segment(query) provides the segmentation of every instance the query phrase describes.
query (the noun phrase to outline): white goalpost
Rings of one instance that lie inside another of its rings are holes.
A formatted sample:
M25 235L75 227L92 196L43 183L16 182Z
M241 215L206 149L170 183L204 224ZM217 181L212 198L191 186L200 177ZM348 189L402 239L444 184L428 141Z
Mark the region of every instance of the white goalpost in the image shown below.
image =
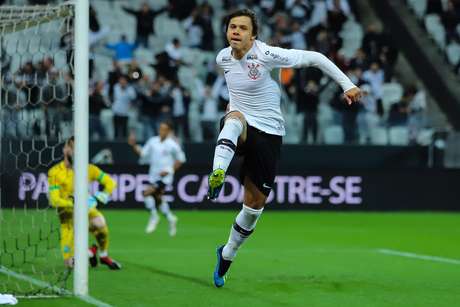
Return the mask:
M0 188L0 293L10 293L24 297L46 297L72 294L81 297L88 297L88 112L89 60L88 56L89 0L73 0L45 6L26 6L22 0L18 5L0 5ZM69 275L61 254L58 213L49 207L46 175L49 168L62 159L62 146L70 135L74 135L74 248L73 291L66 283Z
M75 28L75 100L74 123L75 138L74 191L75 200L74 209L75 249L74 288L74 294L84 296L88 294L88 209L87 205L88 195L88 153L89 149L88 142L88 102L89 60L88 56L89 50L88 42L89 20L89 5L88 0L77 0L75 4L76 17Z

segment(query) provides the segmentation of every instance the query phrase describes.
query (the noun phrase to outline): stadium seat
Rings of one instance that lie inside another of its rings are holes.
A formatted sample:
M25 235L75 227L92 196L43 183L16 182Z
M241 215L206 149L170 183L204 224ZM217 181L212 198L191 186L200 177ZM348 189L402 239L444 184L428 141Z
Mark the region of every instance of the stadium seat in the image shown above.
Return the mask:
M460 59L460 44L456 43L453 42L446 47L446 55L448 60L451 65L455 66L459 63Z
M390 82L392 83L384 83L382 86L382 102L385 114L387 114L392 104L393 104L400 101L402 97L403 93L403 88L400 83L394 82Z
M408 0L408 2L409 6L413 9L416 15L419 19L422 19L424 16L426 11L427 5L427 0Z
M325 144L336 145L343 144L344 140L344 133L342 127L337 125L333 125L326 128L325 127L324 134L324 142Z
M430 128L425 128L418 132L417 137L417 144L422 145L426 145L424 146L431 144L433 135L434 134L434 130Z
M439 15L435 14L427 14L429 15L425 16L424 22L426 30L435 41L438 46L442 49L444 49L445 45L445 31L444 27L441 23Z
M388 132L389 138L389 144L392 145L408 145L409 141L409 132L407 127L401 126L396 126L394 127L390 127Z
M346 59L351 59L355 54L357 49L361 47L361 44L363 36L363 30L360 24L356 22L351 18L343 25L341 32L339 34L343 41L343 46L339 52L344 55Z
M370 130L370 132L371 144L376 145L387 145L388 143L388 136L387 129L383 127L375 127Z

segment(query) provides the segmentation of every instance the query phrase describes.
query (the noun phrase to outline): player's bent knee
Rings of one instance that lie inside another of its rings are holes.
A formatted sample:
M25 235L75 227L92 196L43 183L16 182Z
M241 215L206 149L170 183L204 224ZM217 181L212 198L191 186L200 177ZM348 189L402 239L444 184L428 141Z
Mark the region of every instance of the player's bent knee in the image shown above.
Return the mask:
M237 111L232 111L226 115L225 120L227 120L231 118L240 120L243 125L246 125L246 121L244 116L241 112Z
M232 119L233 120L238 120L242 125L242 131L238 139L238 145L239 145L246 140L247 134L247 124L244 116L241 112L237 111L233 111L229 113L228 113L225 118L225 121Z
M90 227L92 228L96 228L96 229L105 227L106 226L106 222L104 217L102 216L97 216L99 217L92 218L90 221Z
M247 207L249 207L253 209L259 210L263 208L264 208L265 204L265 198L261 199L253 199L244 203Z
M258 210L263 208L265 206L266 200L267 197L261 193L245 193L244 202L245 205L253 209L254 209Z

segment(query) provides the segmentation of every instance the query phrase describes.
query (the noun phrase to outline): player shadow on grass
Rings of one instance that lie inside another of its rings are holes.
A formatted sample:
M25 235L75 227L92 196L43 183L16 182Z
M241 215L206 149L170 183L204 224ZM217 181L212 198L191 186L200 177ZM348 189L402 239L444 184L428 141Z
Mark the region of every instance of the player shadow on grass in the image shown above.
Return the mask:
M215 288L211 281L201 279L163 270L155 268L150 266L129 262L124 261L125 264L129 264L130 266L134 266L150 272L156 274L176 279L193 283L208 288ZM235 289L224 288L220 288L219 291L226 291L236 295L239 297L251 297L257 301L264 302L271 305L278 306L283 306L290 305L286 303L263 298L257 295L253 295L248 292L233 290Z
M174 272L171 272L155 268L151 266L144 265L135 263L129 263L130 266L136 266L141 268L144 270L149 271L152 273L164 276L173 278L178 279L200 285L201 286L210 287L210 282L197 278L179 274Z

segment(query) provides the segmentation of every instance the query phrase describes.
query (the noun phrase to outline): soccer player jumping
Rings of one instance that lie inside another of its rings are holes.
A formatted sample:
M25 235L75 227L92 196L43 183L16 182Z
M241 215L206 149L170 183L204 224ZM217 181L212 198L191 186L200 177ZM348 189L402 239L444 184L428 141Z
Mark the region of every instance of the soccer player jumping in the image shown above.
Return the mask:
M208 198L212 200L216 199L224 183L225 174L235 153L244 157L239 177L244 186L244 203L231 229L228 241L217 249L217 264L213 275L215 287L224 286L226 274L239 248L252 233L261 214L274 182L282 141L282 137L285 133L284 122L280 107L280 88L277 82L269 74L274 68L293 67L297 68L311 66L319 68L341 86L344 92L344 97L348 104L358 101L362 93L339 68L323 55L316 52L282 48L270 46L256 39L258 31L258 23L256 15L248 9L232 12L226 19L226 36L230 46L220 51L216 58L216 63L223 69L230 96L229 111L221 121L221 131L218 137L213 162L213 170L208 179Z

